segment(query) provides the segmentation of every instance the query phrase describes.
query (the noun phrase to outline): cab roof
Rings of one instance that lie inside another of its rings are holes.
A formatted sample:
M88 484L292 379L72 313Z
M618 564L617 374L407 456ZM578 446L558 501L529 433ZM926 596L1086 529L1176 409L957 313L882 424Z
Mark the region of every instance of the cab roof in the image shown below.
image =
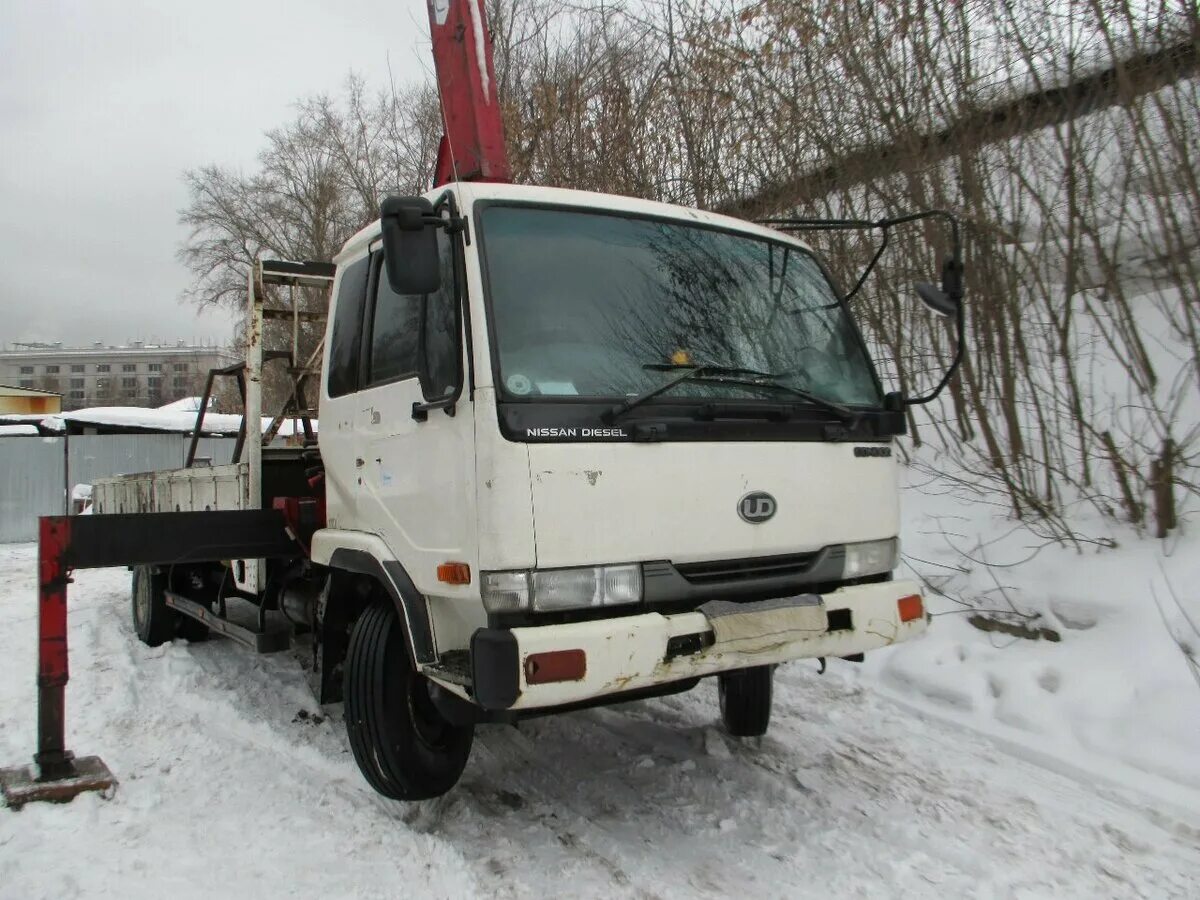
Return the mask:
M422 195L435 202L449 191L454 191L461 209L468 210L479 201L508 201L620 212L709 226L791 244L808 249L808 245L792 236L745 220L693 208L619 195L560 188L484 182L455 182L438 188ZM341 264L363 254L372 241L379 237L381 229L379 220L375 220L350 238L333 261Z

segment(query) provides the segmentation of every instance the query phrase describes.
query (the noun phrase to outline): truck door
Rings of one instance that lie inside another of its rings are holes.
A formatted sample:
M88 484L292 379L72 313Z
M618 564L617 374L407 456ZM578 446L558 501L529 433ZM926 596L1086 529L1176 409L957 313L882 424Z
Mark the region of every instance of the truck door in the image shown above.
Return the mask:
M326 343L323 383L320 402L319 443L325 470L326 494L329 527L336 528L355 528L356 505L361 471L359 448L356 444L355 428L359 407L357 396L364 310L367 296L370 259L365 255L353 261L339 265L329 336Z
M357 517L365 528L381 535L421 591L455 592L436 580L437 565L449 561L472 561L475 555L473 435L473 419L462 398L451 408L422 409L427 403L457 396L464 382L462 323L458 274L461 270L457 238L438 232L443 285L437 293L426 295L399 295L390 288L380 249L371 255L367 310L363 331L362 365L355 432L361 460Z

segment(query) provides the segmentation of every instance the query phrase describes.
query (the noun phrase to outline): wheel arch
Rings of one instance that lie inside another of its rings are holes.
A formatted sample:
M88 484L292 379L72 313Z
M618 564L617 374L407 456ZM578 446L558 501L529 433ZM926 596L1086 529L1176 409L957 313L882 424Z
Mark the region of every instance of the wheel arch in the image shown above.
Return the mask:
M319 562L335 572L352 573L369 577L389 596L396 608L412 660L419 666L437 663L437 654L427 602L399 561L391 558L378 536L355 533L353 538L342 540L324 530L313 538L313 561ZM318 535L324 538L318 544Z

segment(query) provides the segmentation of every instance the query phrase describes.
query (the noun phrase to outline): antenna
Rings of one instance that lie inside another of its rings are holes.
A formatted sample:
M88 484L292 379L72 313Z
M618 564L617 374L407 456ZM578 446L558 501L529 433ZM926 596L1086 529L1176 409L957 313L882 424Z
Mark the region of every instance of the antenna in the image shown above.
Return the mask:
M448 157L450 166L454 176L454 181L460 181L456 158L450 136L450 131L444 102L439 91L438 99L439 107L443 121L443 135L439 144L438 158L435 164L435 188L436 186L437 172L442 169L443 147Z

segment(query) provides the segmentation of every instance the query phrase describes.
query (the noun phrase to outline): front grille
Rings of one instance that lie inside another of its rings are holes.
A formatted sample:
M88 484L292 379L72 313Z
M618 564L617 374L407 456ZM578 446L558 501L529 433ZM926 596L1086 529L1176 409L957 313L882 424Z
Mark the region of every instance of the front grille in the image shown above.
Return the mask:
M698 585L741 581L804 574L811 568L820 552L805 553L777 556L678 564L674 567L688 582Z

